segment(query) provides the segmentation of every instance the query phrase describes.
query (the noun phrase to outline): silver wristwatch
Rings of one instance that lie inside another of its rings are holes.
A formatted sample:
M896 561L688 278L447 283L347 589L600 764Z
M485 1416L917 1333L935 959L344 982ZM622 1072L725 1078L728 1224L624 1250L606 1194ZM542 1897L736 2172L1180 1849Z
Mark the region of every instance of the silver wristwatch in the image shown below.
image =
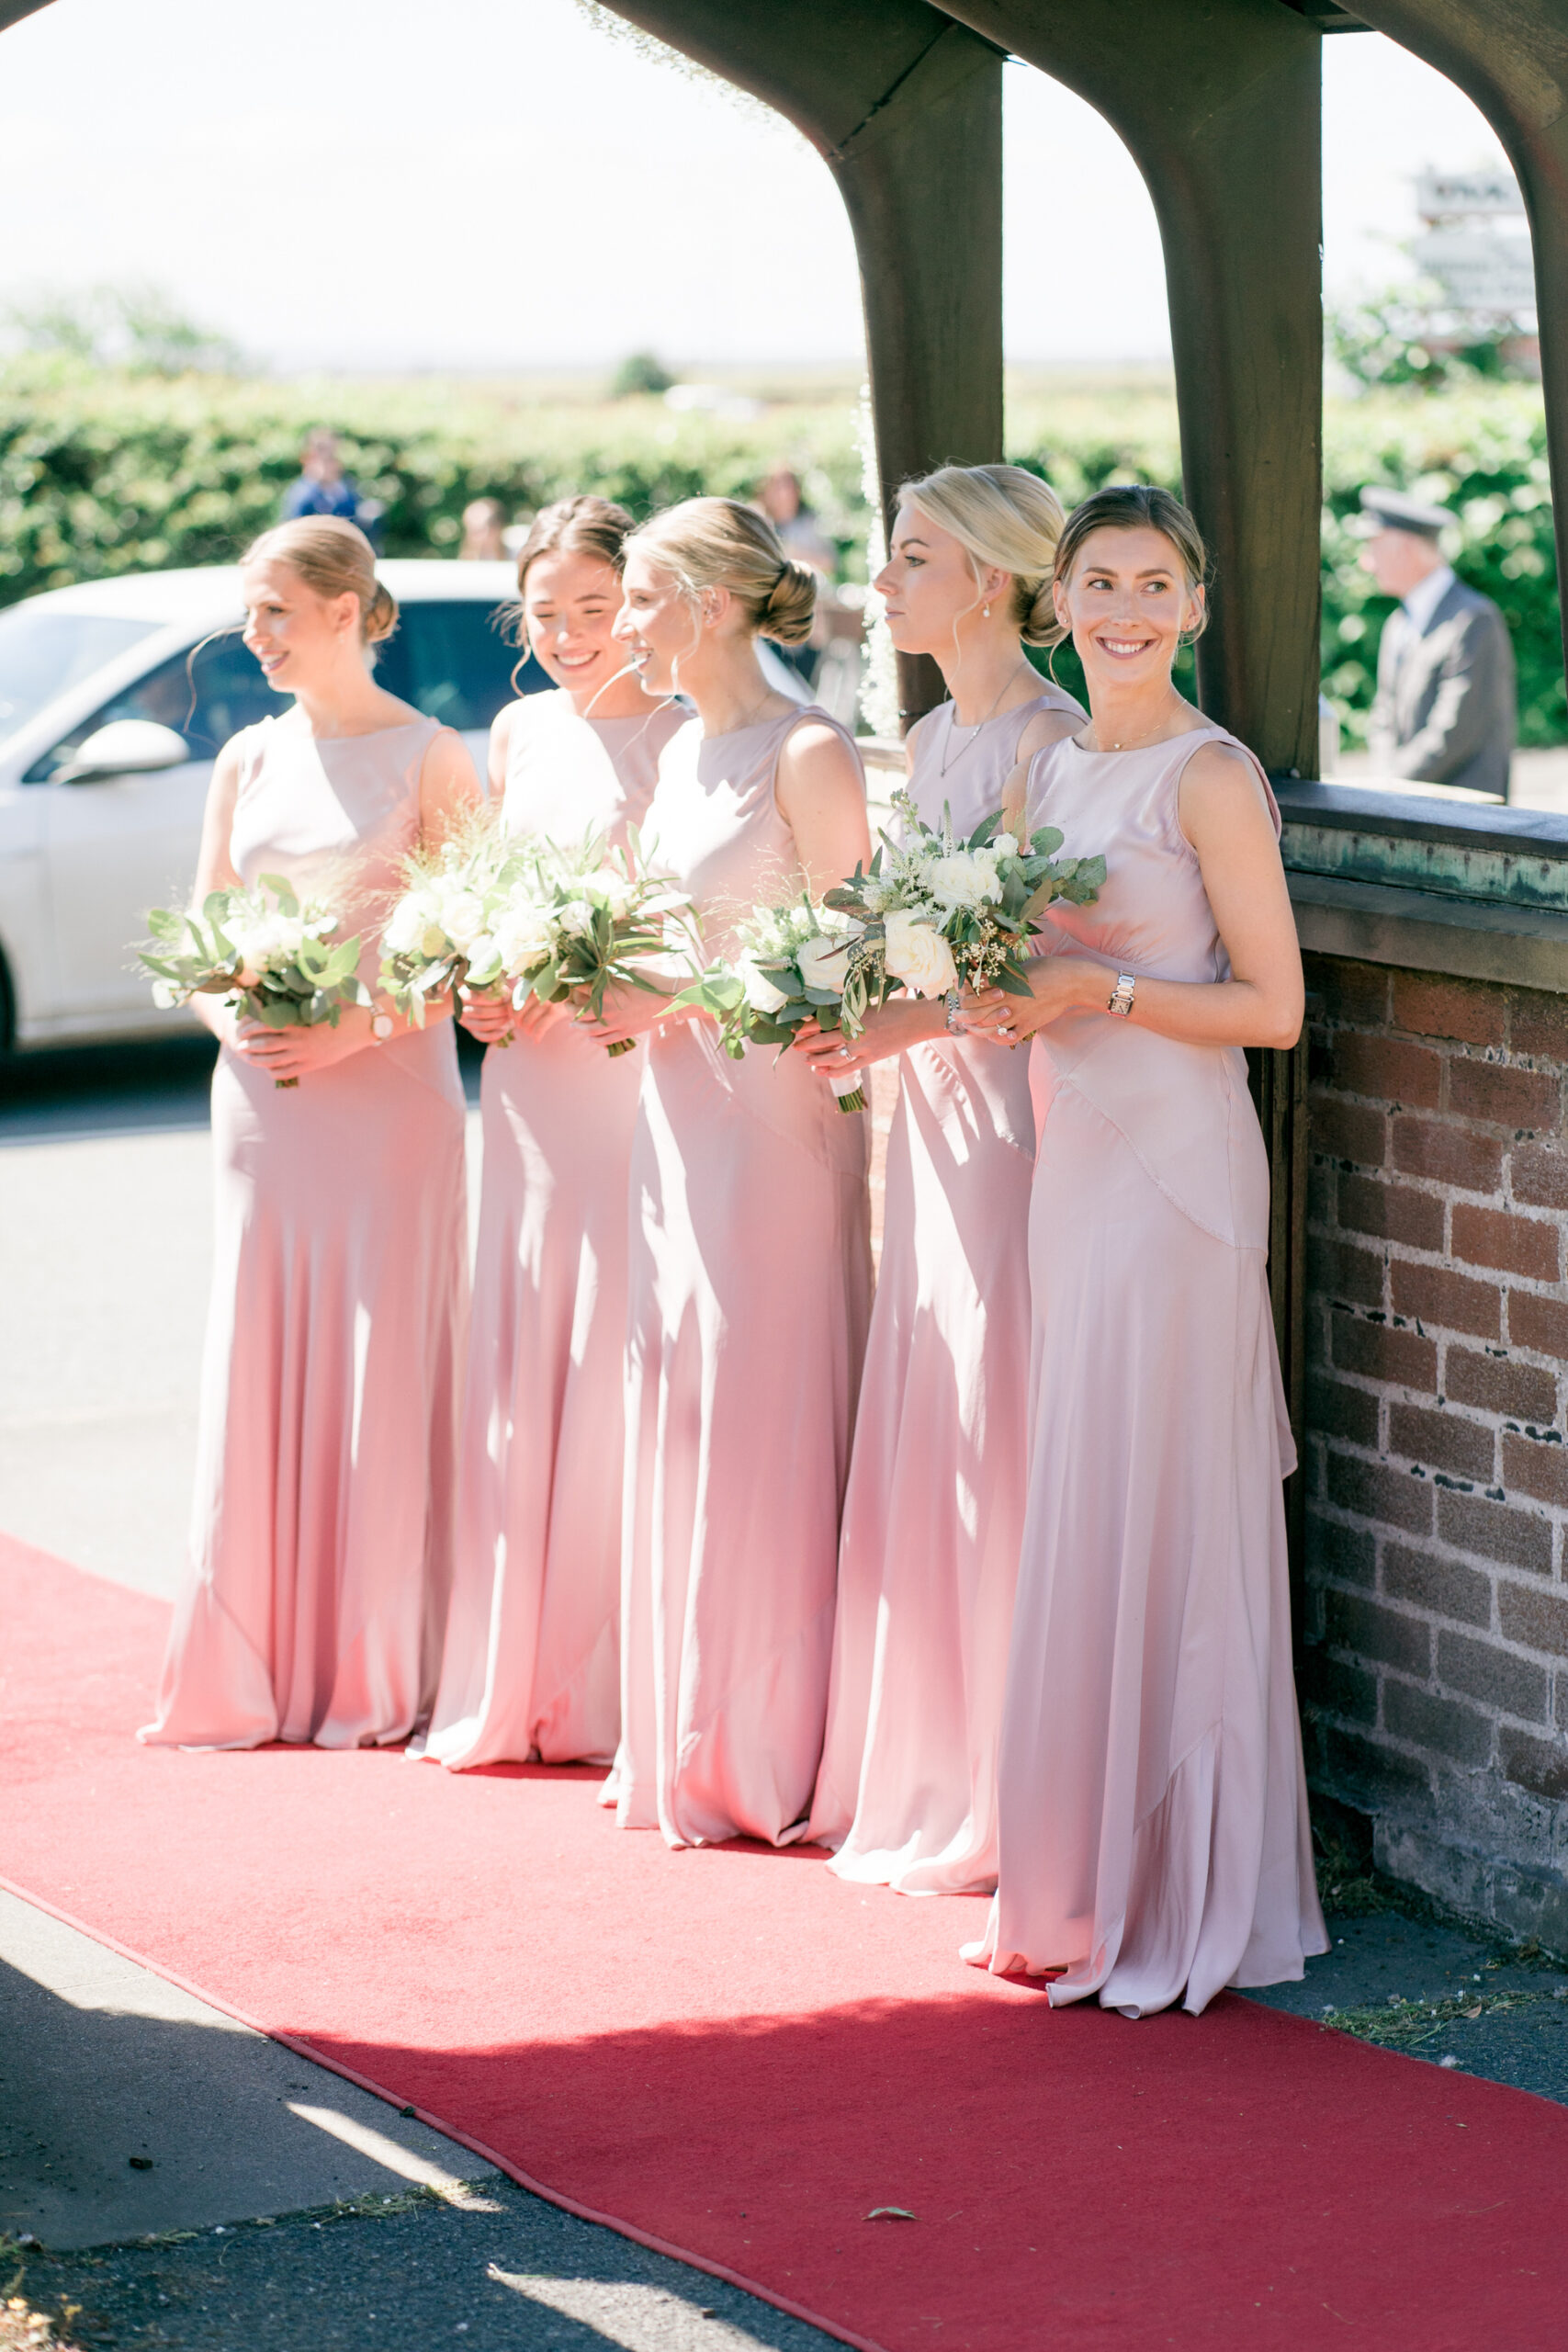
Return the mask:
M1123 972L1118 975L1115 988L1108 1001L1107 1010L1111 1015L1124 1019L1130 1015L1134 1008L1136 976Z
M382 1011L375 1014L371 1023L371 1032L374 1042L380 1045L392 1035L396 1024L392 1016Z

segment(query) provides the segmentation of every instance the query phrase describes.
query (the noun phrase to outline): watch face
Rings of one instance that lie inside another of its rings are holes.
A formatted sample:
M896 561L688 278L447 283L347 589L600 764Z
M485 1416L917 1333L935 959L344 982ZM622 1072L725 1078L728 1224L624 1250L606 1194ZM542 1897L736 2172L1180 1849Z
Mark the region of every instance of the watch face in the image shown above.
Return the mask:
M374 1017L372 1023L372 1035L378 1039L384 1040L391 1035L395 1024L391 1017L384 1012Z

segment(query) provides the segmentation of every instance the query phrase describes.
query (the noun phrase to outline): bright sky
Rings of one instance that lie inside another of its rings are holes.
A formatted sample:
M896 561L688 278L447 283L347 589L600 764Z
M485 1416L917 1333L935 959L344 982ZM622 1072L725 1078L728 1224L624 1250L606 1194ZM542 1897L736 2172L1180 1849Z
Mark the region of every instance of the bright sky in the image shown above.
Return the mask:
M863 347L853 248L829 173L797 134L595 29L568 0L273 0L261 11L194 0L58 0L0 36L0 301L100 282L152 281L274 368L511 369L597 365L646 346L676 362L847 359ZM1161 356L1169 349L1157 233L1137 172L1116 137L1087 105L1030 68L1007 69L1006 312L1010 356L1032 362ZM1405 268L1397 245L1416 231L1410 179L1424 164L1464 168L1499 154L1483 119L1459 91L1382 36L1325 40L1325 278L1331 294L1384 283Z

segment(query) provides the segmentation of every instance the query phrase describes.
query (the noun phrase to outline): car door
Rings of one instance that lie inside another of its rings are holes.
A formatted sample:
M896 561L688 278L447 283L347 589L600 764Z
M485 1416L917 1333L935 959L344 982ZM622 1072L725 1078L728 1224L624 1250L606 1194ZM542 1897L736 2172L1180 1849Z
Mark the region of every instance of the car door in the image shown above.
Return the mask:
M135 965L133 948L145 935L148 909L186 903L192 886L208 786L217 751L238 729L290 705L266 687L259 668L235 634L225 634L164 662L84 721L28 774L48 793L44 854L61 986L60 1009L68 1026L108 1023L145 1012L147 979ZM165 770L70 783L59 780L83 741L103 725L124 718L150 719L173 728L189 745L189 759Z

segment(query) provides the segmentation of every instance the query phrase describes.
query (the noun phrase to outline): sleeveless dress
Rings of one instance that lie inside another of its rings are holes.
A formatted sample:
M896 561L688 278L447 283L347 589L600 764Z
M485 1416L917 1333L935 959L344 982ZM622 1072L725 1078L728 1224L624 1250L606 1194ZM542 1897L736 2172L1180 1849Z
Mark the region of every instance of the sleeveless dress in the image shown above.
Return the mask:
M644 1050L615 1057L567 1020L485 1054L481 1083L483 1170L461 1446L456 1566L440 1686L424 1753L453 1769L512 1760L611 1760L618 1737L622 1395L629 1159ZM591 829L624 848L628 827L640 827L654 788L658 753L684 714L652 704L637 718L584 721L561 690L525 699L513 718L503 806L506 829L577 847Z
M433 1699L449 1581L458 1374L468 1294L463 1100L450 1022L364 1048L281 1091L268 1072L223 1049L212 1081L217 1230L189 1565L176 1608L151 1741L243 1748L276 1740L339 1747L401 1741L415 1728ZM423 718L363 736L322 741L271 718L244 732L230 857L244 883L274 872L335 898L365 942L360 976L375 985L381 913L419 831L420 770L439 726Z
M1028 1053L981 1040L949 1037L920 1043L897 1057L899 1091L887 1148L884 1241L845 1504L829 1724L808 1835L838 1851L830 1867L841 1877L915 1894L989 1893L995 1884L997 1752L1023 1508L1030 1318L1026 1228L1035 1140ZM916 741L909 790L923 821L940 827L945 802L960 837L998 809L1026 726L1043 709L1085 716L1069 696L1055 689L990 721L958 752L951 703L926 719Z
M865 1117L839 1112L827 1084L797 1056L758 1047L730 1062L707 1022L668 1023L651 1038L633 1146L624 1539L622 1742L606 1796L623 1827L658 1827L672 1847L747 1836L783 1844L801 1835L819 1758L830 1657L839 1523L871 1288ZM793 835L774 803L774 771L787 735L806 718L835 724L810 708L709 739L692 722L665 747L646 835L649 864L673 875L696 899L714 955L731 951L734 924L758 903L783 903L803 887Z
M999 1764L999 1875L986 1941L964 1953L998 1970L1066 1971L1049 1989L1057 2005L1090 1996L1134 2017L1179 2002L1196 2015L1220 1988L1301 1978L1305 1955L1327 1950L1314 1882L1292 1657L1281 1479L1293 1466L1266 1278L1269 1172L1241 1050L1169 1040L1096 1009L1074 1012L1037 1033L1038 1081L1044 1100L1029 1221L1033 1312L1029 1484ZM1069 739L1040 753L1030 769L1029 820L1061 827L1071 853L1106 855L1109 877L1096 905L1053 909L1055 950L1103 962L1109 996L1117 970L1192 983L1227 978L1229 964L1177 808L1181 774L1201 745L1235 740L1208 726L1138 751L1092 754Z

